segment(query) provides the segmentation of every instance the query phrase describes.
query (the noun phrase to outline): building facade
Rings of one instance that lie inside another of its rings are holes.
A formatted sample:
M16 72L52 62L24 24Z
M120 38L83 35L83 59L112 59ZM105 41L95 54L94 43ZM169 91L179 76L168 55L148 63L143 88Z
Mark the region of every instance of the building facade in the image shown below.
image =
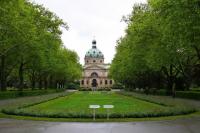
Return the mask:
M113 86L114 82L113 80L108 78L108 73L110 65L104 63L104 56L102 52L97 48L96 44L96 40L93 40L92 43L92 48L89 50L87 52L84 59L85 64L84 65L82 74L82 78L80 81L80 86L84 88L93 88L91 87L100 88L109 88Z

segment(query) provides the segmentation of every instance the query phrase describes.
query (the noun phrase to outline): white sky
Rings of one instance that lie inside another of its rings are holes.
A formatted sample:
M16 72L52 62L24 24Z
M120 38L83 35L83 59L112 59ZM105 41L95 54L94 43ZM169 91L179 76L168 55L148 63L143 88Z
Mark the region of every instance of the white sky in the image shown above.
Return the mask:
M66 22L68 23L69 27L69 31L63 31L62 39L66 47L77 52L80 58L80 63L83 64L84 60L85 53L90 49L92 45L91 43L94 37L97 41L97 47L103 52L106 63L111 63L115 53L116 42L120 37L124 35L124 31L127 25L123 22L120 22L123 15L127 15L131 13L134 3L146 2L146 0L30 0L42 5L55 13Z

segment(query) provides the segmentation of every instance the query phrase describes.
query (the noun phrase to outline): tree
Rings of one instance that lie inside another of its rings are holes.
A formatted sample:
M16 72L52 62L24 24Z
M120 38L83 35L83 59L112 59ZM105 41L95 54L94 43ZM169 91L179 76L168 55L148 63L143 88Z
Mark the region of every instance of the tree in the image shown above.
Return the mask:
M6 90L6 83L9 82L9 85L17 87L21 90L25 88L31 86L33 90L35 87L44 88L56 88L58 82L62 82L62 87L66 81L73 81L78 78L79 78L81 69L78 61L78 57L76 53L65 48L63 46L61 38L62 30L61 32L61 27L68 29L67 24L53 13L40 5L34 4L26 0L16 0L6 1L2 0L0 3L0 10L3 10L0 13L0 36L1 34L0 42L1 46L0 48L1 56L0 66L1 68L0 72L1 82L1 90ZM13 81L18 81L17 85Z
M168 92L174 97L177 88L182 86L184 88L188 89L193 82L191 81L194 77L194 73L199 71L199 46L200 24L199 22L200 18L200 14L199 2L196 0L189 1L187 0L178 1L168 0L149 0L148 4L144 4L134 5L132 14L124 20L129 24L124 38L120 39L116 48L117 52L111 66L111 73L114 79L119 80L126 85L130 85L134 86L142 83L142 87L154 87L156 80L150 80L153 78L160 77L164 77Z

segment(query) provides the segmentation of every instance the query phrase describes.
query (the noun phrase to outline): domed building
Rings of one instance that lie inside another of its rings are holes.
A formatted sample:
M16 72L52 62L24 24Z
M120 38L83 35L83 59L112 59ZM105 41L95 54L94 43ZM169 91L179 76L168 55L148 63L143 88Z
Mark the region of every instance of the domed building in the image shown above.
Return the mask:
M93 40L92 43L92 48L88 50L86 54L84 59L85 63L84 68L83 66L82 78L80 82L80 86L84 88L88 88L94 87L98 89L99 88L107 88L112 87L112 86L114 82L113 80L108 78L108 73L110 65L104 63L104 56L102 52L97 48L96 44L96 40Z

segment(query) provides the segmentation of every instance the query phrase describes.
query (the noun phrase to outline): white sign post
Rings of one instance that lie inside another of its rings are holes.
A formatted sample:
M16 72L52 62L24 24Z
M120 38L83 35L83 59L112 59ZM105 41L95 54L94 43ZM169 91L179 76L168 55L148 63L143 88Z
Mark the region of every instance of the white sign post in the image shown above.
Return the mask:
M93 109L93 120L95 120L95 109L101 108L100 107L100 105L89 105L89 108Z
M103 108L107 109L107 120L109 120L109 109L115 108L114 107L114 105L104 105Z

